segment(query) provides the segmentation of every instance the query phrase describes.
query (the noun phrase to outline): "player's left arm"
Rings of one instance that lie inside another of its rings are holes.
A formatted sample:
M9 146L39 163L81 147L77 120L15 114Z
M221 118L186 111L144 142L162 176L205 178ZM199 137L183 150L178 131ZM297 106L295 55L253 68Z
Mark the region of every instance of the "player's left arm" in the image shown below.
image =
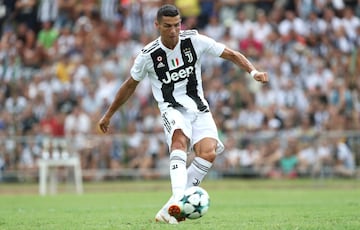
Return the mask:
M268 76L267 72L265 72L257 71L255 67L253 65L244 55L237 51L235 51L229 48L225 47L225 48L220 57L230 61L249 73L256 80L263 83L267 83L268 81Z

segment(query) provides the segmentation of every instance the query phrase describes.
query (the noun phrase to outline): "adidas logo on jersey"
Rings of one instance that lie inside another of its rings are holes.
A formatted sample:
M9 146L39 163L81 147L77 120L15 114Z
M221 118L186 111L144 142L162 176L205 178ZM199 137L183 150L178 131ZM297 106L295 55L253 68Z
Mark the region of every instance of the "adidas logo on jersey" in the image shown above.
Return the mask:
M157 68L161 68L165 67L164 63L160 62L159 62L157 66Z
M187 67L176 72L176 71L171 73L171 75L168 70L166 73L167 78L166 79L162 79L162 81L164 84L168 84L173 81L174 82L180 81L188 77L193 73L194 69L194 67L193 66L189 66Z

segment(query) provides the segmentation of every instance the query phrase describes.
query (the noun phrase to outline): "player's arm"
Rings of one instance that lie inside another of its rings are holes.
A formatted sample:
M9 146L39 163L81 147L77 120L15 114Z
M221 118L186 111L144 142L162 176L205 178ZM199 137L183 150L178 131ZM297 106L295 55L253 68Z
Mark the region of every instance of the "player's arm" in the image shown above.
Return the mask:
M103 116L98 122L98 126L103 133L105 133L108 131L110 120L113 115L119 108L121 106L125 103L134 92L139 82L135 80L131 77L129 77L121 86L117 92L115 97L113 101Z
M255 67L253 65L244 55L239 52L226 47L223 52L220 56L221 57L232 62L241 68L249 73L254 79L263 83L269 82L268 81L268 76L266 72L261 72L257 71Z

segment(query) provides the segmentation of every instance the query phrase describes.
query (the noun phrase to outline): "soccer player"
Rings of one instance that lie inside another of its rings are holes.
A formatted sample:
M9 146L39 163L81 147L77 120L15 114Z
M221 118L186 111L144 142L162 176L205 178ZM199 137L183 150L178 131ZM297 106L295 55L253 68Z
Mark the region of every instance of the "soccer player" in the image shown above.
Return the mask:
M98 125L101 131L106 133L112 116L129 98L134 92L139 82L146 77L150 77L153 95L157 102L161 114L165 134L170 153L170 177L173 196L168 201L155 216L156 221L175 224L184 219L180 214L181 208L176 204L175 200L181 197L186 188L199 185L208 172L217 155L223 151L224 145L219 139L217 129L208 104L204 96L202 85L200 60L203 54L208 54L220 57L230 61L249 73L256 80L263 83L268 82L268 76L266 72L257 71L250 61L243 55L210 38L200 34L195 30L181 30L181 18L179 10L173 5L165 4L158 9L155 25L161 36L145 46L136 58L130 71L131 76L123 83L116 94L115 98L103 116L99 121ZM194 151L195 157L189 167L186 166L187 154L190 149Z

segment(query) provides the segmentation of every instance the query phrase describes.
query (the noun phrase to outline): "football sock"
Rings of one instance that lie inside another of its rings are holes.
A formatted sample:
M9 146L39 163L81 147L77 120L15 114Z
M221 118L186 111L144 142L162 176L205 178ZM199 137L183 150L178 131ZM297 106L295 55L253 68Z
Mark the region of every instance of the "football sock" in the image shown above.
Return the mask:
M170 178L171 180L172 190L174 197L181 196L183 193L186 187L187 181L187 172L186 165L187 157L187 153L183 151L179 150L173 150L170 154Z
M204 159L199 157L195 157L190 165L187 170L187 183L186 188L188 188L192 186L196 186L199 185L206 175L210 169L212 165L212 163Z

